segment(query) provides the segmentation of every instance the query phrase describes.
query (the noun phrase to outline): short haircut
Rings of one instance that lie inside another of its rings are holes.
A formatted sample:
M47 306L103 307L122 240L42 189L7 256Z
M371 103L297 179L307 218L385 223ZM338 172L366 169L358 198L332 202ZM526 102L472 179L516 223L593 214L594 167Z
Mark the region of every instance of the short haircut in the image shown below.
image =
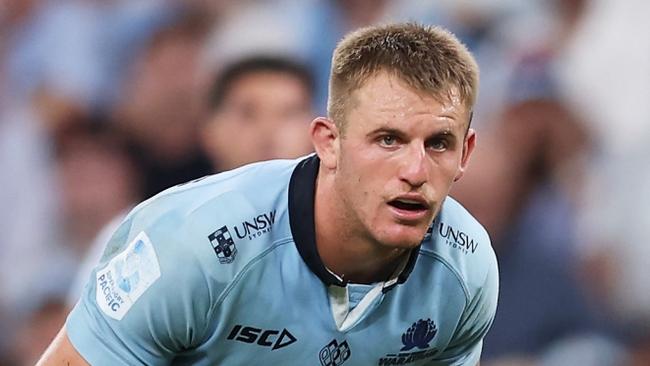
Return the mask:
M228 65L221 71L215 79L211 87L209 97L209 104L212 111L220 108L234 84L242 78L251 74L260 73L272 73L285 74L294 77L300 81L311 96L314 94L314 77L309 69L302 64L286 58L271 56L261 56L252 56L239 60Z
M359 88L372 76L381 71L386 71L398 77L417 91L428 93L441 102L456 97L471 111L477 95L478 87L478 67L476 61L464 45L450 32L438 27L421 25L414 23L403 23L366 27L351 33L344 37L337 46L333 55L329 86L328 115L343 134L345 118L351 94L355 90Z

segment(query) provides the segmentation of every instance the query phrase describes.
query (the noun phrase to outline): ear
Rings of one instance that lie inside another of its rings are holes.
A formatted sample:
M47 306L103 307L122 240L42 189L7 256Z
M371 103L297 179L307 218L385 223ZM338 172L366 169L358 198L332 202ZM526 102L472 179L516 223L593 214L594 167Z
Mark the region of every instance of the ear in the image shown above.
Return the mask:
M318 117L312 121L310 127L310 136L316 152L321 160L321 164L329 169L335 169L337 165L339 150L339 132L337 127L333 121L324 117Z
M464 173L469 163L470 158L474 150L476 143L476 131L470 128L467 133L465 137L463 145L463 149L461 159L458 170L454 178L454 182L460 180Z

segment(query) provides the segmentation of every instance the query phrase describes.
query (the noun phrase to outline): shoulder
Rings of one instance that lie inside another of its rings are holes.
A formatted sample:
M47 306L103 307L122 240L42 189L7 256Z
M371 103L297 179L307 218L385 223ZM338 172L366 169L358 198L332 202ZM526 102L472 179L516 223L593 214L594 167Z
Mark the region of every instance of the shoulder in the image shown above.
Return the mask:
M268 195L285 189L288 184L290 176L299 160L273 160L251 164L232 170L199 178L189 182L172 187L164 191L139 205L134 211L145 210L154 210L160 208L171 208L186 215L195 213L203 207L213 204L227 204L230 197L234 195L242 196L245 202L252 204L263 202Z
M490 236L485 229L462 205L451 197L447 197L440 212L432 224L421 248L421 255L428 256L433 260L443 262L454 274L461 283L468 298L473 298L477 293L486 288L496 288L494 283L487 283L498 281L498 269L496 256L491 244Z
M299 161L289 160L275 160L266 162L255 163L225 172L196 179L192 181L172 187L143 202L133 209L126 219L143 226L164 224L178 229L192 223L208 220L213 222L222 217L228 217L251 214L258 208L276 204L282 207L281 196L287 189L291 173Z
M250 261L282 237L290 236L290 232L281 225L287 210L286 192L291 174L298 161L288 160L277 160L248 165L231 171L205 177L168 189L140 204L131 211L114 234L102 258L104 264L123 251L139 236L146 235L162 266L168 268L170 277L191 276L210 279L211 286L223 287Z
M287 210L287 192L291 174L298 161L273 161L255 164L171 188L140 204L129 213L113 234L84 294L68 320L71 340L93 364L113 357L116 364L133 364L147 360L150 365L171 359L175 353L197 346L210 336L216 324L215 315L238 277L255 263L270 263L255 260L291 241ZM152 356L151 349L159 351Z
M442 264L458 282L465 295L465 303L461 314L448 345L441 357L449 362L465 360L472 364L477 363L481 350L481 341L488 331L495 317L499 290L499 278L497 260L488 233L478 221L459 203L452 198L448 197L425 239L420 250L421 256L429 259L430 263Z

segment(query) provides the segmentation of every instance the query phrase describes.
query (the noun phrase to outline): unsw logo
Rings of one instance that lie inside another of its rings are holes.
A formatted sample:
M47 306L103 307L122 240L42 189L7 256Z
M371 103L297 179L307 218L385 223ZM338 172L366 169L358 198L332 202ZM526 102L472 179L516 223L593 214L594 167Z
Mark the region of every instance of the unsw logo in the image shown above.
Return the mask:
M438 332L436 325L431 319L421 319L412 324L402 335L401 339L404 346L399 350L402 352L395 354L388 354L379 360L378 365L403 365L432 357L432 356L439 351L435 348L429 349L430 343ZM405 352L413 349L417 347L418 351L410 352Z
M239 225L234 227L234 231L239 239L243 239L247 238L251 240L270 232L274 223L276 214L276 209L269 212L258 215L249 220L244 221ZM221 264L233 263L237 253L237 249L234 241L228 226L225 225L207 236Z
M477 250L479 243L472 238L466 233L443 222L439 222L436 220L428 230L425 235L424 240L429 239L435 230L443 238L444 238L447 244L453 248L461 250L464 254L473 253Z
M260 346L267 347L271 347L272 351L280 349L290 345L297 341L296 337L291 334L287 329L282 329L281 331L275 330L266 330L249 326L235 325L226 339L250 344L255 343Z
M276 210L269 211L271 212L258 215L254 217L249 221L244 221L239 225L235 227L236 234L239 239L243 239L248 237L249 240L253 239L271 231L272 227L274 223L276 214Z

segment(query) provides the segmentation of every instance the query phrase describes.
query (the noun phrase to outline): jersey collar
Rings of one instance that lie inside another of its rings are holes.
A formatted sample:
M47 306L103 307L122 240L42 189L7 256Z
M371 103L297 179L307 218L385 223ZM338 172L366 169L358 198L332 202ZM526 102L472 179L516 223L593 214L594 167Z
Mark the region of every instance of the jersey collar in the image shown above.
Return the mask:
M323 263L317 250L315 237L314 202L316 182L320 163L318 156L314 154L301 161L294 170L290 180L288 198L290 225L293 238L298 251L310 270L326 285L346 286L347 282L329 271ZM404 283L414 268L419 251L420 246L412 250L402 271L394 278L387 281L384 291L388 291L398 284Z

